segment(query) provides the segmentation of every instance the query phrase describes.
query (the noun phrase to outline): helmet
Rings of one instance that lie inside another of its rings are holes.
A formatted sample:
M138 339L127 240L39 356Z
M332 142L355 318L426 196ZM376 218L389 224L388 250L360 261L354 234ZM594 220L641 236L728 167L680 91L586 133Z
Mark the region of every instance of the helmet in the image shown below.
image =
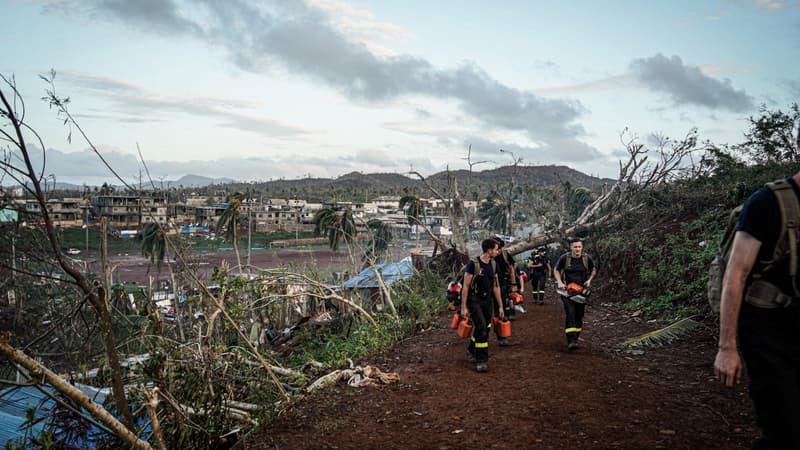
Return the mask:
M546 247L542 246L541 246L539 247L538 247L537 251L540 252L546 252Z
M567 285L566 291L568 295L582 294L586 294L587 290L581 285L577 283L573 282L572 282Z

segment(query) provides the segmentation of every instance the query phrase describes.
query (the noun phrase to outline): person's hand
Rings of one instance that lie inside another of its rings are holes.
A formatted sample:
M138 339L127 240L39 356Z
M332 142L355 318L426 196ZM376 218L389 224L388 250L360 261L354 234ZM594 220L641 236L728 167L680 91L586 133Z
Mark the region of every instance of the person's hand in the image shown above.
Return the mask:
M502 320L504 317L504 311L502 307L499 310L499 312L498 317Z
M466 308L467 307L462 307L460 312L460 316L463 318L468 318L468 312Z
M567 289L566 288L566 285L562 282L558 282L557 285L558 289L563 290Z
M585 288L589 288L591 284L591 280L587 280L584 284L584 286Z
M719 349L714 362L714 372L720 382L727 387L732 387L736 384L740 384L742 375L743 367L740 355L737 349Z

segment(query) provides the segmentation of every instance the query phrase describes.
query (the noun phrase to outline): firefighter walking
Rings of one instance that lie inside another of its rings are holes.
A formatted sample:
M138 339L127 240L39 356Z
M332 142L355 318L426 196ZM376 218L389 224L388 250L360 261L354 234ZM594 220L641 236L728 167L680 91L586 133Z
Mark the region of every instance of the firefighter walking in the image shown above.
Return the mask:
M476 371L485 373L488 369L488 339L493 309L493 304L500 309L498 314L500 318L504 316L499 284L494 259L499 250L498 244L492 239L484 239L481 244L483 253L477 258L468 262L465 268L461 306L461 316L469 318L472 322L474 329L467 348L469 362L476 362Z
M552 270L549 259L546 255L546 247L540 245L535 254L532 253L528 262L528 268L530 272L533 303L538 304L544 304L544 299L546 280L552 276Z
M564 292L561 297L565 313L565 329L568 350L575 350L578 346L578 340L582 327L585 304L574 300L566 295L567 284L576 283L583 288L589 288L592 280L596 274L596 269L593 259L587 254L583 252L583 241L578 238L572 238L570 242L570 251L562 255L557 261L554 274L559 291Z

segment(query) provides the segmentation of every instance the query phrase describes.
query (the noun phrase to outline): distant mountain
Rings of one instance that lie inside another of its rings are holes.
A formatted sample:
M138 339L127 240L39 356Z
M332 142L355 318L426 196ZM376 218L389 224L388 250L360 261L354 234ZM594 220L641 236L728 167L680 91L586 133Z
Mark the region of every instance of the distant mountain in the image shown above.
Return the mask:
M335 179L315 178L288 180L276 180L263 183L252 184L234 183L229 189L242 191L253 190L261 192L265 196L275 198L301 198L316 202L327 200L344 200L365 201L383 195L402 196L407 194L428 197L432 194L417 177L411 177L396 173L377 173L365 174L357 172L351 172ZM574 187L585 187L596 190L606 183L612 183L616 180L593 177L566 166L556 166L521 166L517 168L517 182L519 186L531 185L544 186L559 185L562 181L568 182ZM476 195L483 199L489 191L505 185L510 181L514 170L511 165L490 170L476 171L471 174L466 170L451 171L450 175L457 177L460 191L466 198ZM429 184L442 193L447 192L448 172L440 172L426 177Z
M233 183L235 180L228 178L214 178L190 174L188 174L174 181L170 181L169 185L173 187L202 187L215 184L226 184Z
M162 187L179 188L192 188L202 192L214 185L231 192L256 192L265 198L299 198L314 202L331 200L346 201L368 201L379 196L394 196L413 195L426 198L432 195L428 188L417 178L397 173L368 173L352 172L334 179L324 178L282 179L259 183L245 183L226 178L215 178L190 174L173 181L160 181L156 183ZM551 165L547 166L521 166L517 168L517 186L553 186L567 181L574 187L586 187L596 191L605 183L615 183L613 179L592 177L569 167ZM514 169L511 165L493 169L471 172L464 170L449 171L449 175L457 178L460 193L467 199L484 198L493 189L504 188L511 179ZM448 172L440 172L426 177L426 181L435 189L444 195L448 190ZM97 187L57 183L55 189L65 196L80 193L87 189L96 192ZM114 186L121 192L125 189L121 186Z

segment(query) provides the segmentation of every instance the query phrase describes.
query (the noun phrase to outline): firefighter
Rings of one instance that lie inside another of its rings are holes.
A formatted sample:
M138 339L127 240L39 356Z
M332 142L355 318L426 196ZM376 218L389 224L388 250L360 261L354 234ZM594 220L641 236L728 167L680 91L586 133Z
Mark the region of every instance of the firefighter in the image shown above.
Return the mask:
M533 302L537 304L544 304L544 297L546 280L552 276L552 269L550 265L549 259L546 255L546 247L540 246L535 253L532 253L528 262L528 268L530 271L531 283L531 287Z
M448 302L448 311L455 311L460 308L461 302L461 295L462 285L459 280L455 279L451 279L448 285L446 290L446 294Z
M467 348L469 362L476 362L476 371L485 373L488 369L488 337L494 304L499 309L499 317L503 318L503 311L499 285L494 258L499 253L499 245L492 239L484 239L481 244L483 253L476 259L468 262L465 269L461 301L461 316L469 318L474 326L473 334Z
M511 298L509 298L509 293L518 291L517 279L514 258L503 248L505 243L501 237L493 237L499 248L499 253L494 257L497 267L497 271L500 287L502 303L502 307L505 316L510 320L515 320L515 309ZM508 346L507 339L499 336L499 330L495 330L498 338L498 342L500 346ZM496 310L494 315L499 315Z
M578 238L572 238L570 242L570 251L562 255L557 261L554 274L559 291L564 292L562 298L565 314L565 330L568 350L577 349L579 336L582 329L582 321L584 313L585 304L571 299L566 295L567 283L576 283L585 288L589 288L596 273L596 269L593 259L587 254L583 252L583 241Z

